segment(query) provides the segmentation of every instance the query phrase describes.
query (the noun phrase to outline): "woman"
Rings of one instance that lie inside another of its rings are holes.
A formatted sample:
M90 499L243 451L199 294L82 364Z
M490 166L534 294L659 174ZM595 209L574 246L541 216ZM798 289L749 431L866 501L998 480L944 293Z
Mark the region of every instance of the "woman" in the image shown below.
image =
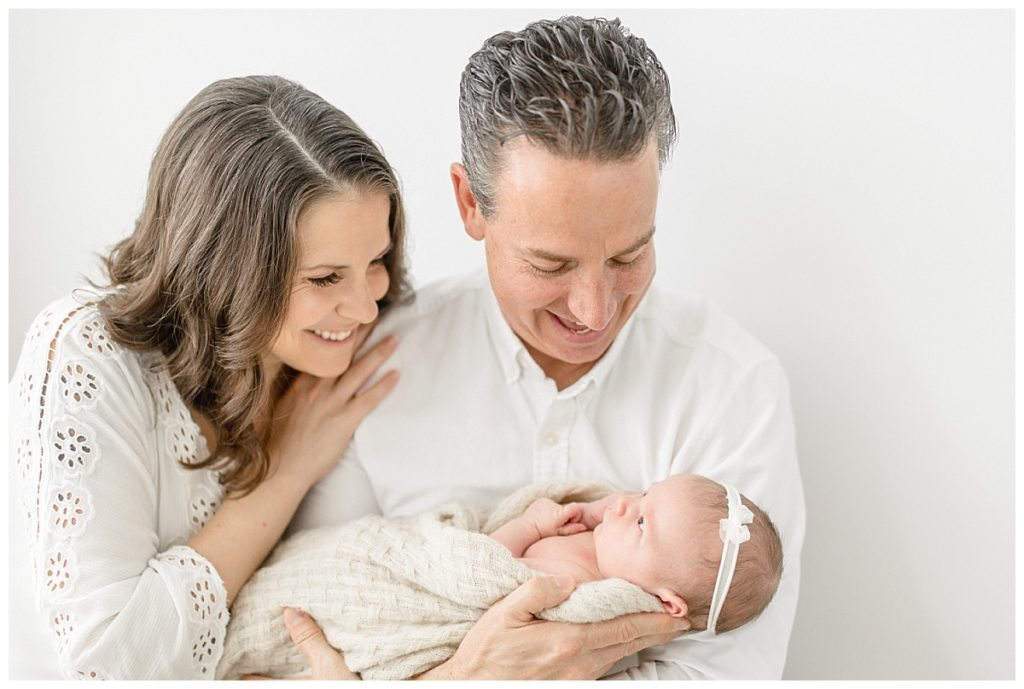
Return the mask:
M97 294L73 296L52 304L35 320L27 336L11 388L11 433L20 515L12 530L25 533L26 570L37 608L20 623L44 630L57 656L49 663L28 629L20 641L39 665L73 678L212 678L234 595L272 549L309 487L337 462L360 420L393 388L398 374L391 371L360 391L395 348L388 338L355 361L352 356L381 309L402 299L409 290L403 267L404 215L396 177L380 151L350 118L309 91L276 76L219 80L194 97L166 131L152 163L144 207L134 232L104 259L111 285Z

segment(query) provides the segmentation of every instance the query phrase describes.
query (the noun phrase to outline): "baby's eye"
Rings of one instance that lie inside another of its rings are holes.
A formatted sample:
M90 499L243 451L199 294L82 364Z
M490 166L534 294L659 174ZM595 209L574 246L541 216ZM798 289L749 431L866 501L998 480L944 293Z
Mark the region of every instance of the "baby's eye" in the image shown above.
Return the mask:
M637 521L637 525L640 530L643 531L644 529L644 517L640 516Z

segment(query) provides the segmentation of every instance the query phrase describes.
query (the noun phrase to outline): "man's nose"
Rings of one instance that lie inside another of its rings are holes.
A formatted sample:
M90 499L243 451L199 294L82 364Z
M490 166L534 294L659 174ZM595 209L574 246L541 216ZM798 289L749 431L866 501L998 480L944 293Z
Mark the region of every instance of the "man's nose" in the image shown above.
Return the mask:
M613 294L614 282L613 276L606 275L603 269L596 274L585 274L580 276L573 285L568 300L568 306L572 315L576 320L592 330L602 330L607 327L614 315L615 307Z

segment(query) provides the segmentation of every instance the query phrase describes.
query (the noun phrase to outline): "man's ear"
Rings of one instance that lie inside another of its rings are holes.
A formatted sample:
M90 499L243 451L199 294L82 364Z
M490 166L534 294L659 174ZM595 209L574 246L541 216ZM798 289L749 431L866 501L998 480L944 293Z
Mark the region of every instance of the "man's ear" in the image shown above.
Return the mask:
M685 616L688 612L688 607L685 601L679 595L667 588L662 588L653 592L661 601L665 612L674 617L681 618Z
M480 241L485 237L483 215L472 191L467 172L461 164L453 163L450 168L450 173L457 205L467 234L475 240Z

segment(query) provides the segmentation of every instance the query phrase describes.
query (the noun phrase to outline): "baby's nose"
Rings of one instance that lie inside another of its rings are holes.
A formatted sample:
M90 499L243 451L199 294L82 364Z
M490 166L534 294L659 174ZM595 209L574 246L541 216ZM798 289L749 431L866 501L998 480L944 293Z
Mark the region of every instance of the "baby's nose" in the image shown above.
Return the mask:
M615 516L623 516L626 512L628 508L629 495L621 495L615 502L613 506Z

